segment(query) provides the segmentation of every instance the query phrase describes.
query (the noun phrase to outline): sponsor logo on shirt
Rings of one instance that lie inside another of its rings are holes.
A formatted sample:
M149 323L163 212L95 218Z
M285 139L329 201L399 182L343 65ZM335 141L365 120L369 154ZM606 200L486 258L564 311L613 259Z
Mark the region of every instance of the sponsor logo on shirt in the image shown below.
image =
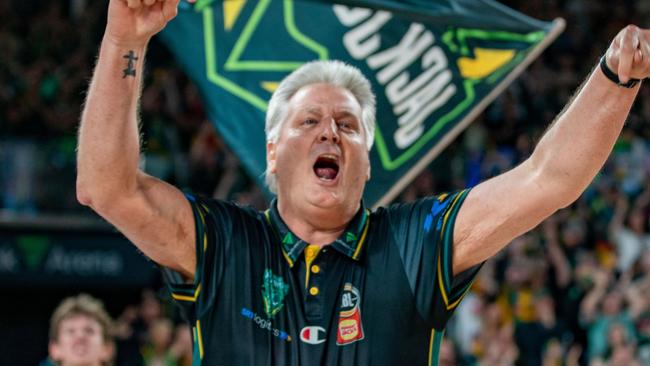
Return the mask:
M251 320L256 324L262 329L266 330L272 334L272 335L288 342L291 342L291 337L286 332L273 327L272 320L263 318L253 311L244 307L241 310L241 315Z
M360 309L360 304L361 298L359 290L355 288L352 284L346 283L341 297L341 301L337 335L337 345L342 346L364 339L364 335L361 318Z
M325 333L326 333L325 329L319 326L307 326L302 329L300 333L300 337L302 342L315 345L325 342ZM321 337L322 334L322 339Z
M266 269L264 273L262 289L262 295L264 303L264 308L265 312L269 318L273 318L282 308L284 304L284 299L289 290L289 285L286 284L281 276L274 275L270 269Z

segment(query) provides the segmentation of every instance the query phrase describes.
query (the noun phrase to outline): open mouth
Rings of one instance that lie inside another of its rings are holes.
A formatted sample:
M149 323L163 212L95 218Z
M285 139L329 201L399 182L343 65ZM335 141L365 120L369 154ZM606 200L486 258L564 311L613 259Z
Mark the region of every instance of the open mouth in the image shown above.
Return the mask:
M315 163L313 167L314 172L319 179L326 181L333 181L337 177L339 170L338 156L331 154L324 154L319 156Z

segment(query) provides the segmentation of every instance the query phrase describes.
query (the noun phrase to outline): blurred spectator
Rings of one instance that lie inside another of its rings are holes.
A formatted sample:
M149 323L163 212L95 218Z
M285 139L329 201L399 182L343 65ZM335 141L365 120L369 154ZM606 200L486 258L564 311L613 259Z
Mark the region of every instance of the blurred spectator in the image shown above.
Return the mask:
M190 330L187 325L180 325L175 328L171 320L165 318L161 318L154 321L150 326L147 336L147 341L142 348L142 353L145 366L188 366L192 365L192 344Z
M170 348L172 353L177 359L178 366L192 366L193 361L192 348L193 345L191 337L191 332L190 327L186 324L179 324L176 328L174 336L174 340Z
M623 273L628 271L639 257L642 251L650 248L650 235L647 230L648 222L648 217L646 211L647 207L650 202L650 191L645 191L636 200L632 208L629 208L628 199L624 196L619 197L613 217L610 223L610 233L612 240L615 245L617 254L617 260L616 267L619 272Z
M619 346L614 350L620 350L626 355L629 350L622 346L634 341L636 333L634 325L634 321L638 318L645 304L641 303L642 299L622 280L616 284L612 283L612 277L608 271L601 269L594 274L594 286L584 299L581 305L581 320L588 330L588 350L589 359L592 360L605 357L609 346ZM622 348L626 349L624 353Z
M117 347L116 364L122 366L141 366L143 363L141 352L141 340L133 324L137 320L139 311L138 307L134 305L130 305L125 308L122 313L117 319L114 331Z
M145 366L177 366L177 357L173 353L170 347L173 339L173 323L168 319L162 318L154 321L150 324L148 331L147 343L143 346L142 352Z
M51 319L49 352L50 358L55 365L63 366L82 365L94 366L111 365L115 350L111 333L112 329L112 320L104 308L103 304L98 300L86 294L82 294L77 296L64 299L54 312Z
M170 300L166 303L161 302L155 292L147 288L143 293L139 304L127 306L117 320L115 328L115 337L117 341L118 350L116 360L116 364L120 366L138 366L159 365L166 366L170 365L187 366L192 366L192 343L190 329L185 323L174 326L174 319L178 322L179 318L167 314L166 308L171 305Z

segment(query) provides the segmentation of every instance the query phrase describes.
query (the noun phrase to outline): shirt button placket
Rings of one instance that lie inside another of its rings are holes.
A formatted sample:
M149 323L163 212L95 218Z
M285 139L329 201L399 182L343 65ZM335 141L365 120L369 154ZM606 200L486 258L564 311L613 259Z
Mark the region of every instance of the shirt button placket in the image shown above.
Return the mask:
M313 296L314 297L319 295L320 294L320 290L319 286L321 281L320 282L320 278L319 274L321 271L320 265L316 264L312 264L309 269L311 273L309 287L309 294Z
M305 286L307 294L306 303L306 315L310 322L320 322L322 315L322 303L323 299L321 294L324 289L320 285L327 285L322 283L322 278L324 271L324 262L327 255L323 255L327 252L326 248L322 248L319 253L312 261L308 261L308 265L305 269L307 272L307 282Z

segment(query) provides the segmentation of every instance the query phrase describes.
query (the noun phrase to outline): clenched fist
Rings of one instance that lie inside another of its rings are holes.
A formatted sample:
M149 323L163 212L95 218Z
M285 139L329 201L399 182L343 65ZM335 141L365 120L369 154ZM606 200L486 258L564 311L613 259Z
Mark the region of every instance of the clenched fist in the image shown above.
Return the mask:
M618 75L620 82L625 83L631 79L644 79L650 77L650 30L646 29L642 29L633 25L628 25L617 34L606 53L606 61L609 68Z
M105 38L119 46L136 48L146 45L150 38L164 28L166 24L176 16L178 8L179 0L110 0Z

